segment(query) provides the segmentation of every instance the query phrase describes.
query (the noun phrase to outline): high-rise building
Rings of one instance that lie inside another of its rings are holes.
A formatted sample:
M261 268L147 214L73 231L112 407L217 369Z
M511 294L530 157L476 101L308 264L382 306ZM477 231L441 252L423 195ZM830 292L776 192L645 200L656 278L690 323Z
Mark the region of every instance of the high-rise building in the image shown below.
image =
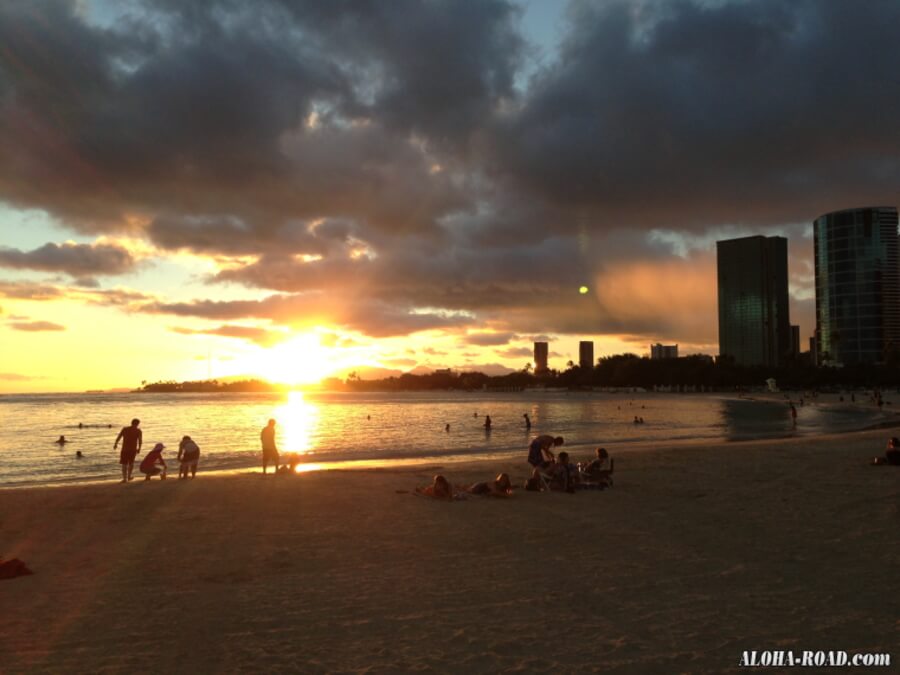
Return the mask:
M548 366L548 342L534 342L534 361L535 365L534 372L537 375L541 375L545 374L549 371Z
M780 365L791 352L788 287L787 240L783 237L767 237L759 235L717 242L719 346L721 356L740 365L763 365L773 367Z
M884 362L892 352L896 353L900 348L900 271L898 264L898 213L896 207L872 207L844 210L826 214L814 220L815 277L816 281L816 360L818 364L835 366Z
M656 344L650 345L650 356L651 360L678 358L678 345L663 345L658 343Z
M801 351L800 330L799 325L790 325L791 335L791 348L790 353L793 358L799 357Z
M579 341L579 366L583 369L592 369L594 365L594 345L593 341Z

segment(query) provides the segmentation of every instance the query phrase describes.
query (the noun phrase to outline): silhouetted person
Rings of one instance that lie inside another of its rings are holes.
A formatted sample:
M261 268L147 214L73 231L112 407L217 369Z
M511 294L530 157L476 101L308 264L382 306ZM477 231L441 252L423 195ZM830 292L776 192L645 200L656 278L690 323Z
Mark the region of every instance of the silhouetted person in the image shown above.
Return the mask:
M84 423L79 422L78 427L80 429L82 429L84 425L82 424Z
M268 464L271 462L275 471L277 471L279 456L275 441L275 429L276 421L273 419L269 419L267 426L262 430L260 435L262 447L262 456L263 474L265 475Z
M189 470L191 473L191 478L195 478L200 455L200 447L188 436L184 436L179 445L177 458L180 463L179 472L179 479L183 478L187 478Z
M142 445L142 432L139 428L140 420L136 418L131 421L130 427L123 427L118 435L114 444L114 450L116 449L120 440L122 440L122 448L119 462L122 468L122 482L124 482L132 480L133 465L136 456L140 450Z
M490 415L486 415L485 417L484 428L486 432L490 432L492 427L492 423Z
M76 451L76 458L79 459L83 458L83 455L81 451Z
M797 411L794 405L792 403L790 406L790 412L793 426L796 427L797 419Z
M523 415L525 422L526 430L530 429L532 425L528 414L527 413L523 414Z
M445 426L445 432L450 432L450 425L448 422Z
M161 480L165 480L167 466L165 461L162 456L162 452L165 448L164 444L158 442L151 451L144 458L139 467L141 472L145 474L145 480L149 481L152 476L160 475ZM161 470L158 465L161 465Z
M63 446L70 441L67 441L64 435L60 435L57 441L55 441L55 445L56 444Z
M550 449L551 447L564 445L564 438L560 436L554 437L547 435L541 435L533 439L529 446L528 463L534 467L544 469L550 466L555 460L554 454Z

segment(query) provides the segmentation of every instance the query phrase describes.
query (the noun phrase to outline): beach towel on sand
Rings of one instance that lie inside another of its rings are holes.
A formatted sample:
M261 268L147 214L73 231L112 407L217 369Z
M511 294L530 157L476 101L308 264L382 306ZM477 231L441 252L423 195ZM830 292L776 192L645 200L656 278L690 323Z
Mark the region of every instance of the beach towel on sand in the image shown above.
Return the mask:
M0 579L9 579L21 576L34 574L26 565L24 562L18 559L13 559L4 561L0 558Z

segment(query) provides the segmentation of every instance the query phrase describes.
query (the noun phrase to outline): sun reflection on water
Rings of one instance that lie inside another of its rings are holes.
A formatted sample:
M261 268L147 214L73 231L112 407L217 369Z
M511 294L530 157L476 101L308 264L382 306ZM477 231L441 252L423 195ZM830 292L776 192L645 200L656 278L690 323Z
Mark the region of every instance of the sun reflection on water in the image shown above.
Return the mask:
M279 451L305 454L316 449L316 440L318 436L319 410L318 406L305 400L301 391L290 391L286 402L275 410L275 417L280 432Z

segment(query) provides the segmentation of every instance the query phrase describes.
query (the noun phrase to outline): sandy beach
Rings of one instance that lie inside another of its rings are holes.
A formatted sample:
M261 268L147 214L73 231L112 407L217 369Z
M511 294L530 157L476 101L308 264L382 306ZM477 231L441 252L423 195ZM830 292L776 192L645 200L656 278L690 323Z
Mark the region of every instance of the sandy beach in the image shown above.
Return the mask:
M198 475L197 480L0 491L0 558L22 558L36 574L1 582L0 672L302 672L307 673L496 672L736 673L743 650L837 650L890 653L900 661L900 469L867 465L894 431L880 430L838 436L649 450L617 458L615 488L601 492L535 494L519 490L508 500L477 498L446 504L399 492L427 483L438 468L316 472L288 477ZM455 484L483 480L505 468L519 484L527 474L525 463L503 466L486 462L442 467Z

